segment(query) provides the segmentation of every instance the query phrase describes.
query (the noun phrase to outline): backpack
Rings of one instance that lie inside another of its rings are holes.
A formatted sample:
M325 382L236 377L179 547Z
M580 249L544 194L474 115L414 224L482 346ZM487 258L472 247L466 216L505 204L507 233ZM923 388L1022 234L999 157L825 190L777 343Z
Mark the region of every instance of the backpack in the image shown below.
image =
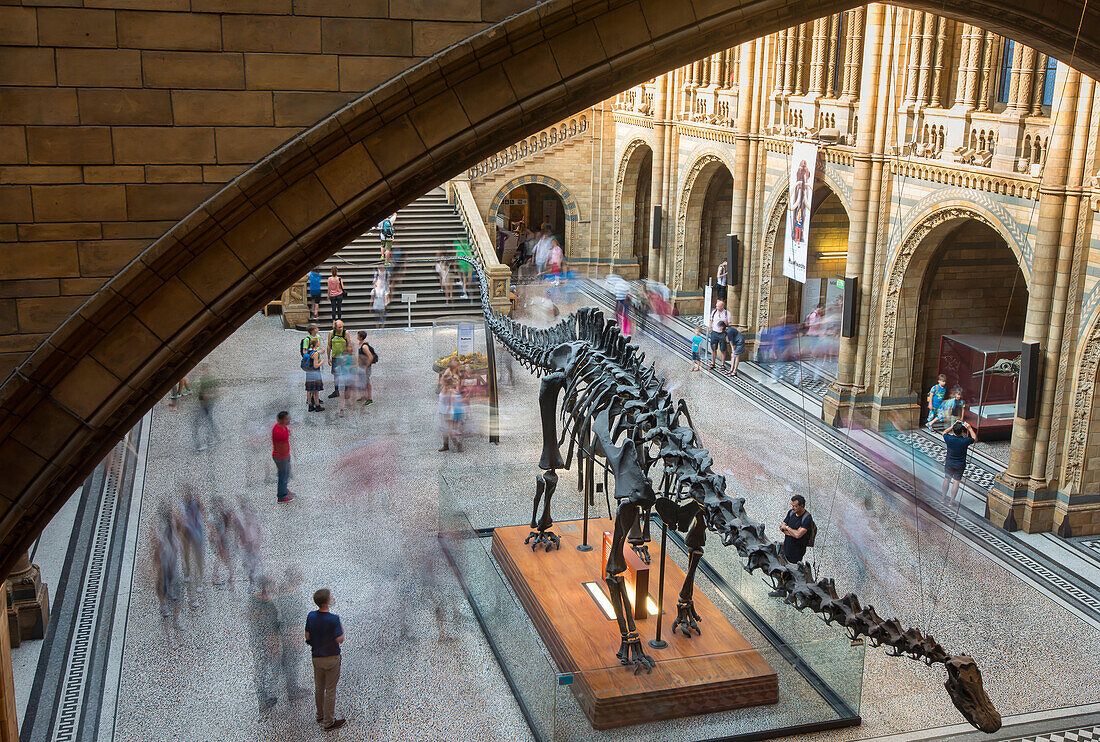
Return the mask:
M366 343L367 349L372 355L373 359L372 363L378 363L379 357L375 349L368 343Z
M334 357L344 354L347 350L348 344L346 330L341 333L333 332L330 339L331 349L331 355Z
M816 537L818 529L815 521L811 521L811 523L808 534L807 547L814 547L815 545Z
M310 336L306 336L301 340L300 345L300 355L305 356L309 351L309 347L312 337Z
M308 372L314 370L312 362L314 351L310 350L303 354L301 361L301 370Z
M388 218L382 222L381 229L381 233L384 239L392 239L393 235L393 227L392 223Z

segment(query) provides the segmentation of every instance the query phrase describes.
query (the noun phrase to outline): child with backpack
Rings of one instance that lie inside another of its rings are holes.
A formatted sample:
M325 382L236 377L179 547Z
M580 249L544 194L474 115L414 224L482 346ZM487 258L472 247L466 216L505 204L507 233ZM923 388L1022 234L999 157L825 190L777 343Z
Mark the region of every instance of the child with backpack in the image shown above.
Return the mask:
M320 393L323 389L323 380L321 370L323 363L320 352L320 338L315 336L310 339L308 350L302 355L301 368L306 374L305 388L310 412L324 411L325 407L320 400Z

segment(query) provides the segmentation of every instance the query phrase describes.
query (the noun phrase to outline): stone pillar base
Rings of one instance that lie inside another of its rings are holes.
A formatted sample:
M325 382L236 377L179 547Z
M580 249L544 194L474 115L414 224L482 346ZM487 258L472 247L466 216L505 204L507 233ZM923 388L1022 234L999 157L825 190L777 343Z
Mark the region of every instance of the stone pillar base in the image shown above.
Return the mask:
M888 432L909 430L924 422L920 417L923 407L915 401L900 401L887 403L877 400L870 405L870 418L872 426L880 432Z
M39 567L31 564L30 570L12 576L7 582L6 588L8 629L11 647L19 647L22 640L44 638L49 619L49 598L48 587L42 582Z
M850 418L862 416L870 417L873 401L870 395L862 393L857 393L854 387L833 382L829 387L823 400L823 420L836 428L846 427Z

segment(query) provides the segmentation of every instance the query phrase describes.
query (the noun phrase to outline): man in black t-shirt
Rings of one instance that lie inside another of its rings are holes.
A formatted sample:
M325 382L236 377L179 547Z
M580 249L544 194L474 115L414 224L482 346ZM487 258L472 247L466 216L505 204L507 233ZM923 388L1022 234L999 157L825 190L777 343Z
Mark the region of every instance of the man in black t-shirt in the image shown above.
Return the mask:
M811 543L813 533L816 527L811 516L805 508L806 500L802 495L794 495L791 500L791 508L786 515L779 528L784 535L784 540L780 548L780 552L784 559L793 564L801 563L807 548ZM785 595L784 590L774 590L769 592L770 597L781 597Z
M333 602L330 589L318 589L313 597L319 609L308 613L305 629L305 641L311 646L315 681L316 720L327 730L338 729L346 723L346 719L334 717L336 686L340 676L341 656L340 646L344 641L344 633L339 616L329 610Z
M960 420L944 433L943 438L947 451L945 463L945 474L942 493L942 499L953 504L957 498L961 501L959 493L960 483L965 471L968 447L975 442L977 437L975 431L969 423Z

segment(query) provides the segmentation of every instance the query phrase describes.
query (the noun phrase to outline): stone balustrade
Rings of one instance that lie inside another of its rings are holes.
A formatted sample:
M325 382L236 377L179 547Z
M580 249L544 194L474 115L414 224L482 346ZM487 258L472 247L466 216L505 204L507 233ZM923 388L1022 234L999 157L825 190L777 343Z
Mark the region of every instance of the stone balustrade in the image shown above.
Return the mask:
M467 177L471 180L479 178L571 139L584 134L588 130L589 122L587 114L580 114L534 134L484 160L468 170Z
M499 261L492 241L479 211L468 181L463 179L454 179L447 183L448 201L455 205L456 211L461 218L471 242L471 252L483 268L488 278L490 302L495 311L510 315L511 307L508 291L512 271Z

